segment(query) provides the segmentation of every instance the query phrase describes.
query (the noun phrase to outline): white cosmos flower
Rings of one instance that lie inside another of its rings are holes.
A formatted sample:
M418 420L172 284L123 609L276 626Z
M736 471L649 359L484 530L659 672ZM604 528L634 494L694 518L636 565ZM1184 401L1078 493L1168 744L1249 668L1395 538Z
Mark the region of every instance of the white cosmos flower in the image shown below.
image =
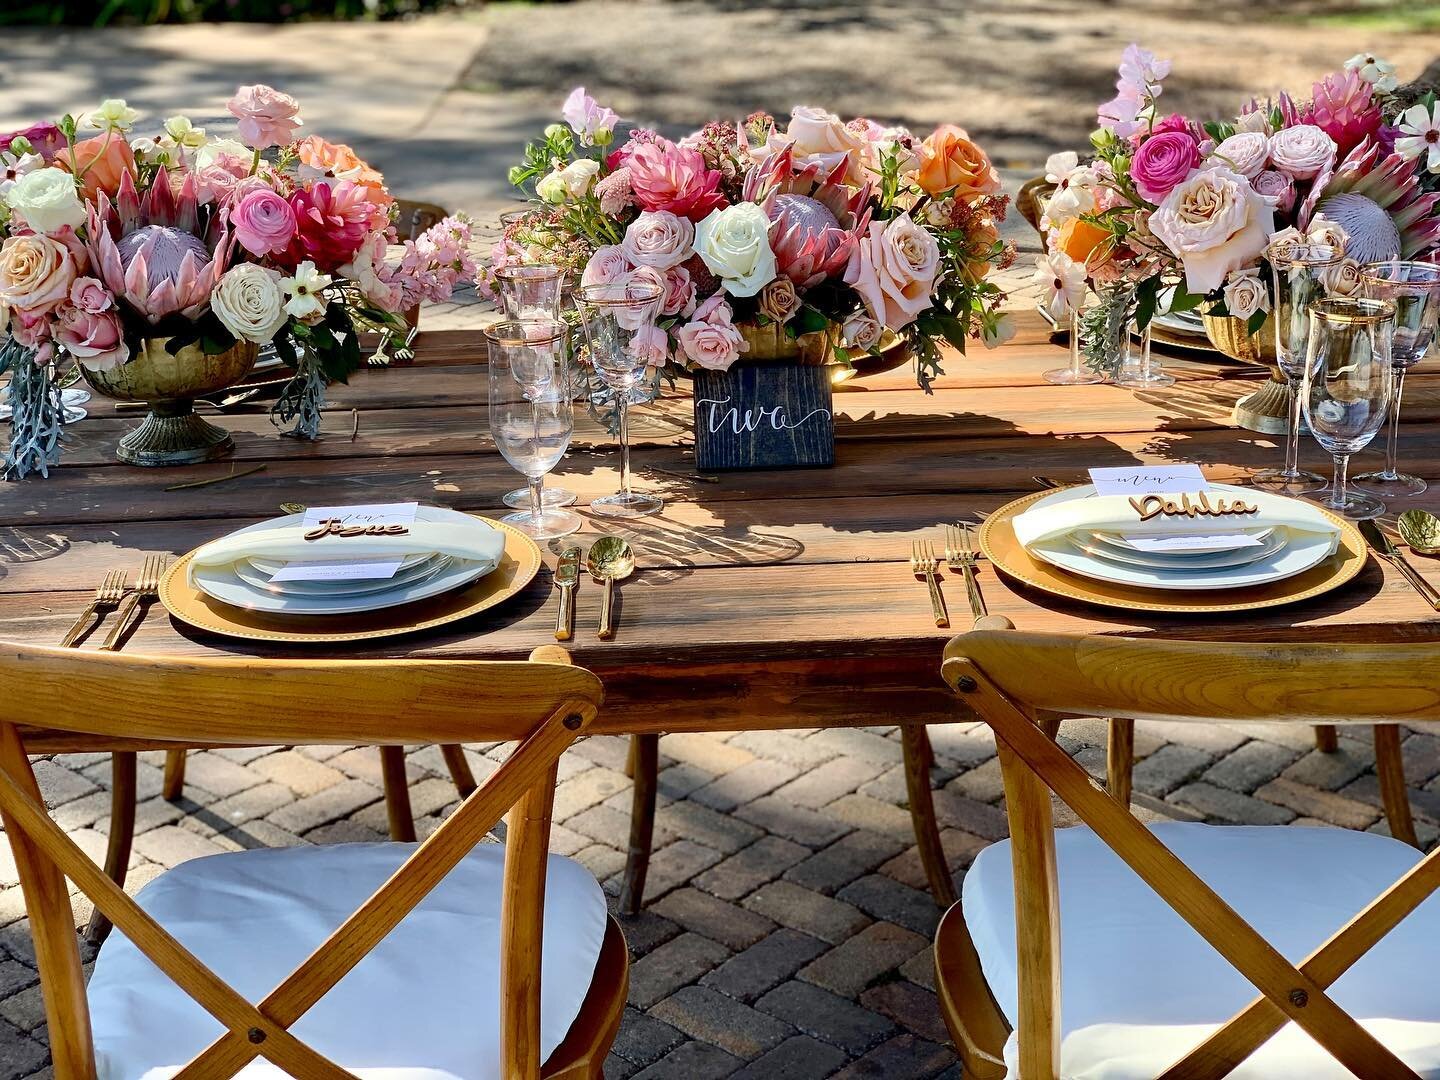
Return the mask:
M1057 322L1063 319L1084 300L1086 288L1086 274L1084 266L1062 253L1056 252L1046 256L1037 257L1034 281L1040 284L1042 297L1046 308Z
M1064 151L1050 155L1047 159L1045 165L1045 178L1047 182L1058 185L1061 179L1069 174L1077 168L1079 164L1078 154L1073 151Z
M18 153L8 150L0 151L0 205L5 204L8 193L19 179L29 173L44 167L43 159L39 154L29 153Z
M1097 207L1095 187L1098 177L1094 170L1087 166L1077 166L1059 177L1056 188L1045 206L1043 226L1058 228L1067 221L1079 215L1094 212Z
M1431 173L1440 173L1440 103L1436 103L1428 112L1423 104L1413 105L1401 115L1398 129L1401 134L1395 141L1395 152L1407 160L1425 157L1425 166Z
M332 282L332 277L319 273L313 261L305 260L296 267L294 276L281 279L280 286L288 298L283 310L292 317L303 320L324 315L325 303L321 294Z
M1358 71L1362 79L1380 92L1389 92L1395 90L1398 84L1395 65L1368 53L1358 53L1345 61L1344 69Z

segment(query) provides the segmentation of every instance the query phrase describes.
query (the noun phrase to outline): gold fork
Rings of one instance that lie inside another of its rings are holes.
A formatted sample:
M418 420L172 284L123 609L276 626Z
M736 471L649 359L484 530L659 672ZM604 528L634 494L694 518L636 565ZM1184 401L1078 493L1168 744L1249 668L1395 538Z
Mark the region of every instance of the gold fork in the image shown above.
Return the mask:
M60 641L60 647L67 648L72 647L92 617L99 612L106 611L115 607L120 603L125 593L125 584L127 575L125 571L108 571L96 592L94 598L76 619Z
M948 627L949 621L936 576L938 563L933 546L929 541L913 541L911 564L913 574L918 578L925 577L928 587L936 627Z
M979 588L976 574L977 558L972 543L969 524L964 523L946 526L946 562L949 569L962 571L973 616L977 619L989 613Z
M135 588L126 597L115 625L101 647L102 651L117 651L130 621L137 606L143 602L148 608L150 602L157 598L160 579L168 563L169 555L148 555L143 565ZM145 617L142 610L141 621Z

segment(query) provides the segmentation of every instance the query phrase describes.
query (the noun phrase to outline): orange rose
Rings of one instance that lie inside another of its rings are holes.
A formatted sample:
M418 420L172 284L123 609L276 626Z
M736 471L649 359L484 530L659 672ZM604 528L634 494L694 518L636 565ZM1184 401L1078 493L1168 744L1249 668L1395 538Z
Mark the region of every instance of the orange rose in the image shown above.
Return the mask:
M1103 263L1109 259L1113 242L1113 233L1078 216L1067 221L1062 227L1056 242L1057 249L1088 270L1094 269L1094 263Z
M370 190L370 202L387 209L394 201L385 188L382 174L370 166L347 145L331 143L317 135L311 135L296 145L296 153L301 164L319 173L350 181Z
M920 187L929 194L937 197L953 189L957 198L967 199L1001 190L1000 177L985 152L970 140L965 130L955 125L939 126L922 144L920 169L916 177Z
M128 172L134 180L136 173L136 164L132 151L123 133L111 132L75 143L74 149L79 168L84 197L92 202L100 190L113 197L119 188L123 175ZM75 174L76 168L68 149L61 149L56 156L56 163Z

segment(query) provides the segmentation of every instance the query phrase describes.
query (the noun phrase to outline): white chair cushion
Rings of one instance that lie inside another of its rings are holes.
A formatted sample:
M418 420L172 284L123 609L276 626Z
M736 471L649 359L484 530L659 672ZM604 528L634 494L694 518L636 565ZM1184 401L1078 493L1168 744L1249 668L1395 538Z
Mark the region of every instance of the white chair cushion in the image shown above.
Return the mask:
M1056 830L1061 916L1062 1014L1061 1075L1068 1080L1151 1080L1256 996L1256 990L1086 827ZM1421 858L1417 850L1385 836L1328 828L1161 823L1151 827L1156 835L1285 956L1297 964ZM1440 900L1434 894L1347 972L1331 989L1336 1002L1423 1077L1440 1076ZM1015 1026L1018 997L1012 866L1008 840L982 850L963 882L963 911L988 984L1010 1023ZM1352 1076L1305 1032L1290 1023L1229 1076L1246 1080L1318 1080ZM1004 1050L1010 1077L1018 1076L1018 1039L1013 1033Z
M499 1080L500 916L504 847L483 843L291 1029L303 1042L360 1076L388 1080ZM380 843L237 852L187 861L143 887L136 899L147 912L231 986L254 1003L262 999L394 872L416 846L412 844ZM88 989L100 1080L157 1080L170 1076L223 1032L223 1028L116 930L98 956ZM591 873L567 858L550 855L546 882L542 969L541 1060L560 1044L575 1019L590 986L607 925L606 899ZM239 1073L248 1080L287 1075L261 1058Z

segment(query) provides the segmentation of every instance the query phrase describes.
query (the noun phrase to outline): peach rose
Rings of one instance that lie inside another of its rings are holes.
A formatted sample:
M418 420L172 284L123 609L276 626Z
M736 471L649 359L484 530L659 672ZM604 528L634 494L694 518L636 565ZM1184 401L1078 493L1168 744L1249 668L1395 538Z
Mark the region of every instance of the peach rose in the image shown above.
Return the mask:
M331 142L312 134L296 145L297 158L305 170L310 170L314 178L329 176L350 181L371 190L371 200L388 208L394 201L385 188L382 174L358 156L350 146Z
M40 234L13 236L0 245L0 300L21 311L33 313L48 310L66 298L76 277L76 265L69 249L61 242Z
M123 175L128 172L133 180L136 175L136 164L132 150L122 135L109 131L102 135L77 142L74 147L76 161L72 161L70 151L64 148L56 154L56 161L72 173L80 172L84 198L93 202L100 190L113 197L119 188Z
M845 276L846 283L854 287L875 319L890 329L898 331L910 323L932 303L932 292L939 264L939 248L934 236L912 220L906 212L887 222L871 221L867 235L862 237L852 252Z
M1000 177L985 152L970 140L965 130L953 124L946 124L937 128L921 145L921 162L917 177L918 185L933 197L953 190L956 196L963 199L998 192L1001 188Z

